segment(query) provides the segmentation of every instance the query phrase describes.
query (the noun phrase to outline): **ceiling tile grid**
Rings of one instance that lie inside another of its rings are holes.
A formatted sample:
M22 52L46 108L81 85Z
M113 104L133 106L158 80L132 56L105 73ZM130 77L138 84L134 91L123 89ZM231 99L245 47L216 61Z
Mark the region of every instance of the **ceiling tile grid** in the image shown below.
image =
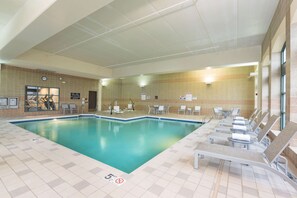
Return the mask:
M34 48L52 53L77 59L106 67L118 67L130 64L157 60L161 58L167 58L177 57L181 55L189 55L257 45L260 45L268 28L269 24L277 5L278 0L219 0L140 0L136 1L130 0L115 0L110 4L93 13L40 44Z

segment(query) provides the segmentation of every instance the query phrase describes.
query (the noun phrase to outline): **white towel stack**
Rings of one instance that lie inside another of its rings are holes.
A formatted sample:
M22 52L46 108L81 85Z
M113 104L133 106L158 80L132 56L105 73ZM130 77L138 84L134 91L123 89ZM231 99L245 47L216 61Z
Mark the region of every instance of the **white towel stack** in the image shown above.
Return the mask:
M245 121L243 120L235 120L234 119L233 124L238 125L245 125Z
M232 139L246 141L250 141L251 139L250 135L244 134L232 133Z
M233 129L236 130L240 130L247 131L247 127L242 125L233 125Z

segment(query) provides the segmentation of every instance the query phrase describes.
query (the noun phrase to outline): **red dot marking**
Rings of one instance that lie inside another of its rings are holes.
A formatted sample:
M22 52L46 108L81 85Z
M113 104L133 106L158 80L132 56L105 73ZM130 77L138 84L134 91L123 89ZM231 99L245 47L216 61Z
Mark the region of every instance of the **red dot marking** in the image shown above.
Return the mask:
M124 182L124 179L122 178L117 178L115 181L115 183L120 184Z

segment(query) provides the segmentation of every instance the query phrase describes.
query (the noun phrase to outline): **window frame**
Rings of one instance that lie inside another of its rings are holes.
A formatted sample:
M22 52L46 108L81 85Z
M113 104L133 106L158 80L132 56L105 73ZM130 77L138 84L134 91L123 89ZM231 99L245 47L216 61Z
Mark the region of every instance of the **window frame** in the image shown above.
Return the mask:
M60 88L56 87L50 87L38 86L26 85L25 88L24 112L33 112L52 111L59 111L60 101ZM39 100L44 97L45 97L45 95L49 96L52 95L55 99L54 103L53 101L53 107L48 99L46 102L42 102ZM41 103L42 103L47 107L45 108L41 108ZM40 94L40 90L44 90L43 92L45 91L45 93L41 93ZM29 101L34 101L32 105L32 102Z
M284 44L281 51L281 70L280 87L280 128L281 130L285 127L286 123L286 43L284 43Z

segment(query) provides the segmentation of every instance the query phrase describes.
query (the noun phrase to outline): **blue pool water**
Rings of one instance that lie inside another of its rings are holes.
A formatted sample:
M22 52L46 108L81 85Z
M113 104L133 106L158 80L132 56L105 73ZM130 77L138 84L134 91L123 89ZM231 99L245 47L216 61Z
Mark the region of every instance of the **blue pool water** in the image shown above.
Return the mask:
M147 118L131 121L118 121L94 118L80 118L61 119L42 121L37 121L18 123L16 125L46 138L71 149L123 171L127 173L131 172L167 148L199 127L201 124L197 123L161 120Z

